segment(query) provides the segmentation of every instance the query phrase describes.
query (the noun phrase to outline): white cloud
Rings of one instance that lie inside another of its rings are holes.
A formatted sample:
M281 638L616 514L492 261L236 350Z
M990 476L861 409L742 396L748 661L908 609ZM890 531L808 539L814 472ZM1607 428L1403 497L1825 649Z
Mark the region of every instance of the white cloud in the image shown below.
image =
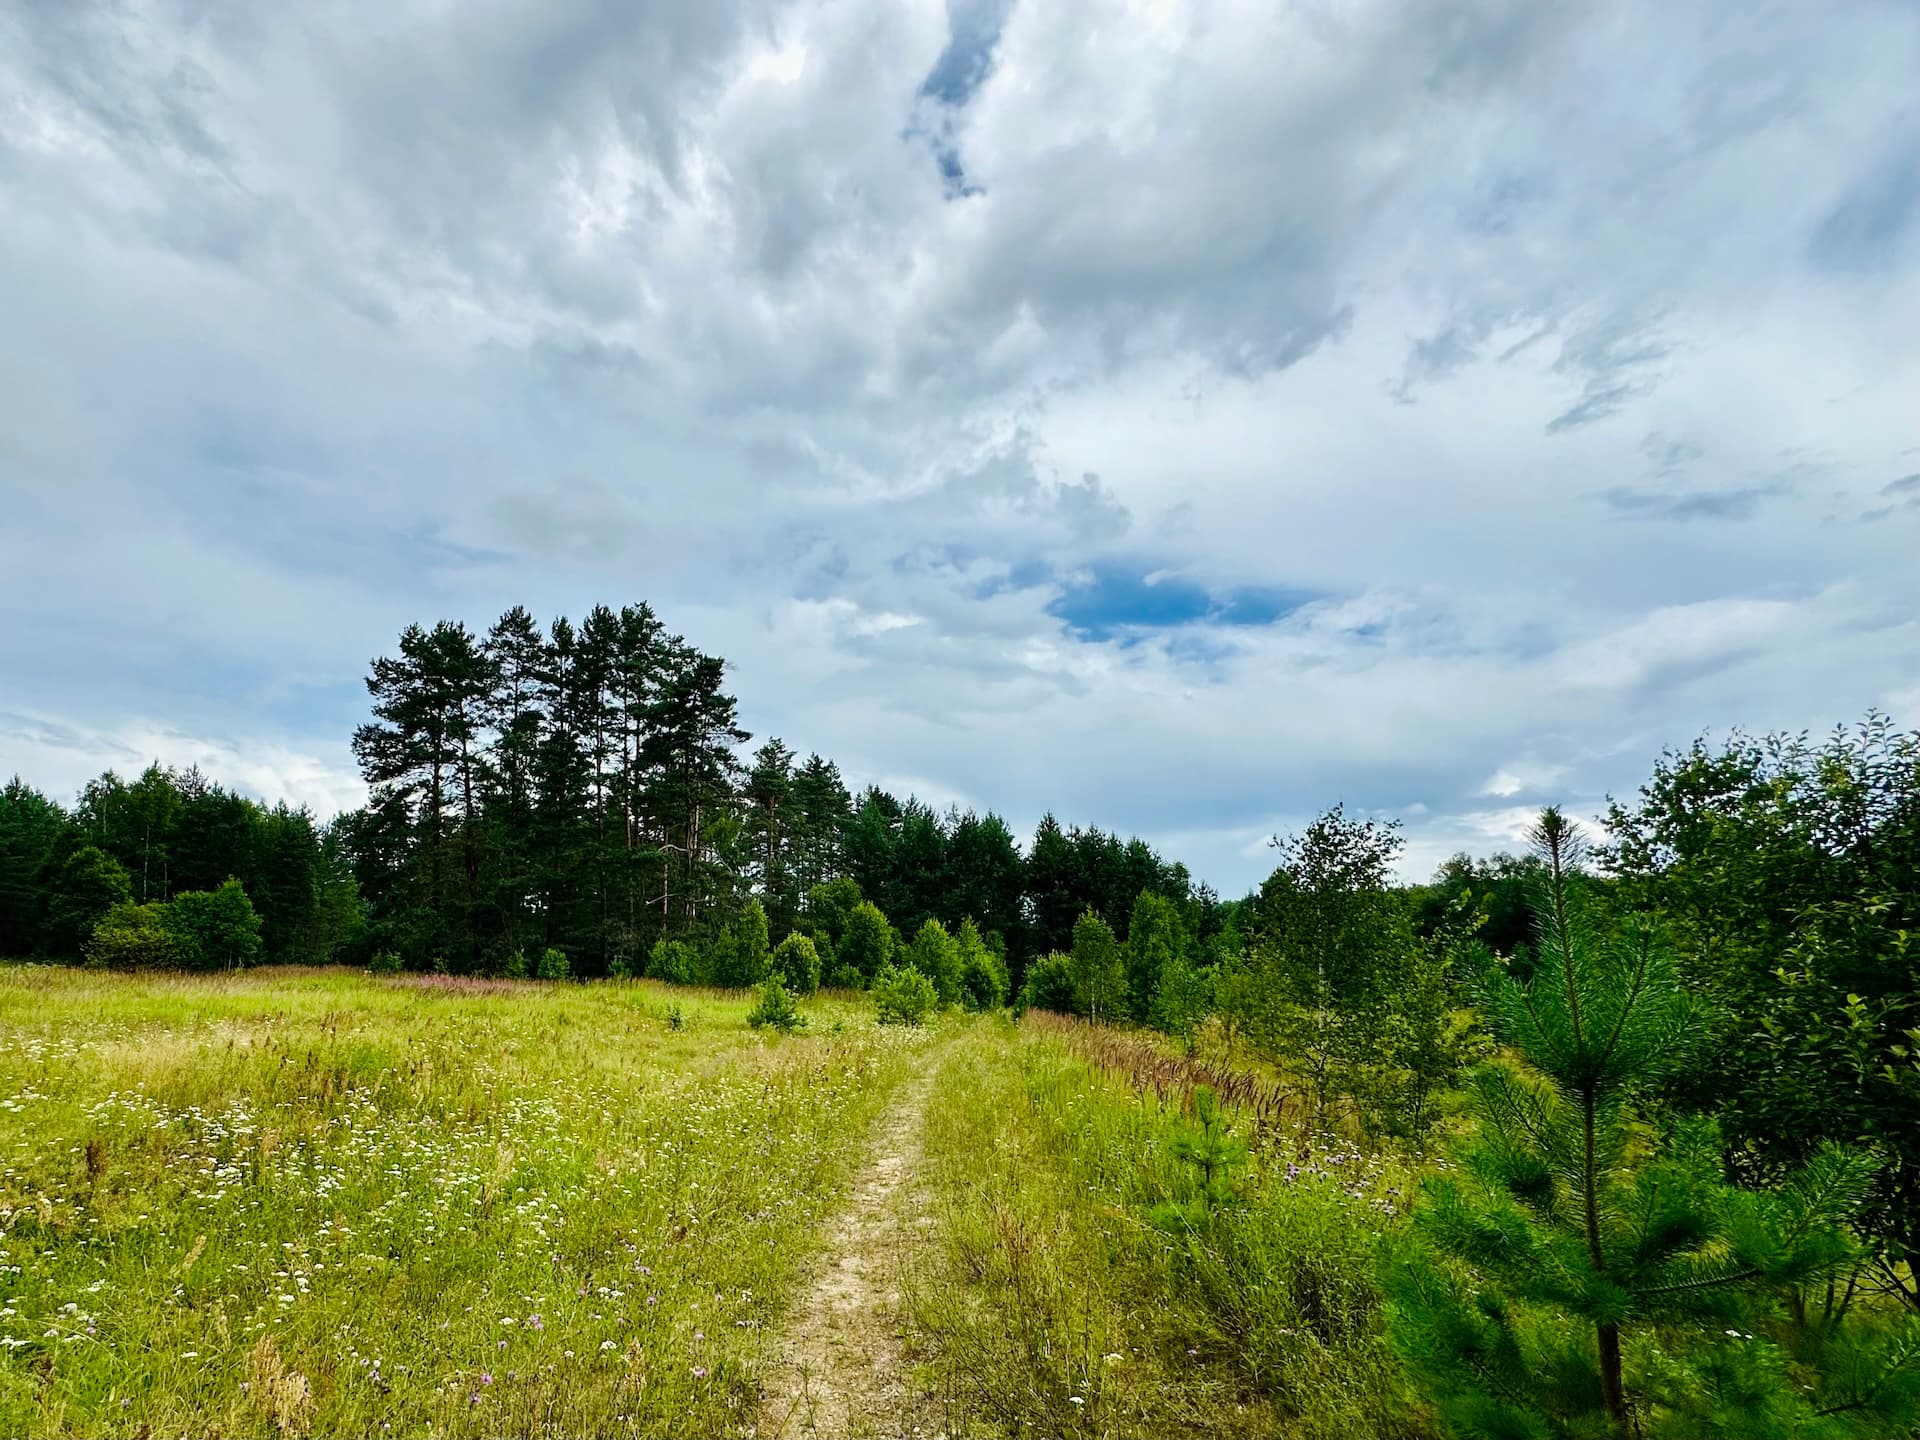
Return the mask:
M1152 835L1231 890L1264 872L1266 836L1333 801L1409 817L1409 861L1511 842L1522 806L1632 786L1659 748L1715 726L1821 728L1882 702L1913 715L1915 512L1885 488L1914 469L1916 206L1871 203L1912 130L1913 7L1871 2L1839 25L1809 0L1764 4L1731 29L1707 6L1417 5L942 4L942 0L712 0L625 8L553 0L348 6L296 21L274 8L93 0L0 31L0 312L0 475L13 543L0 576L0 704L84 745L0 731L0 764L69 791L89 765L200 757L210 773L327 808L354 799L347 739L365 707L358 676L408 621L650 599L677 630L729 657L749 727L1030 825L1041 810ZM1170 606L1198 586L1215 614L1096 641L1055 613L1102 580ZM1234 623L1233 598L1288 596L1273 624Z

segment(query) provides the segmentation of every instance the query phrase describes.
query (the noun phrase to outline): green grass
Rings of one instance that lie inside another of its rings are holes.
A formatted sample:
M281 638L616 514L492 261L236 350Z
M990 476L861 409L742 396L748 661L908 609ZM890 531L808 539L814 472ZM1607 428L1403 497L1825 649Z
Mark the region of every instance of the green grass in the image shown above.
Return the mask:
M1329 1136L1300 1149L1298 1127L1277 1110L1263 1138L1246 1109L1231 1112L1236 1138L1256 1141L1211 1193L1177 1147L1184 1093L1143 1039L1094 1042L1056 1023L947 1015L935 1031L876 1025L866 996L814 997L805 1034L783 1038L746 1025L754 996L625 982L551 984L277 970L181 978L0 965L0 1435L746 1435L796 1287L806 1283L821 1227L866 1156L870 1125L919 1065L935 1066L918 1188L929 1219L907 1251L906 1316L917 1375L953 1436L1419 1437L1427 1433L1382 1346L1372 1265L1379 1234L1400 1223L1411 1172Z
M633 983L560 985L382 980L336 972L197 978L103 976L61 969L6 967L0 987L0 1434L735 1434L748 1428L770 1331L809 1259L815 1228L859 1158L862 1135L925 1039L875 1027L863 1010L831 1000L812 1003L810 1035L782 1040L746 1028L748 1001ZM684 1011L684 1029L668 1028L669 1003Z
M955 1430L1005 1435L1387 1437L1429 1434L1381 1341L1373 1267L1377 1237L1403 1215L1410 1174L1330 1136L1299 1152L1289 1127L1284 1151L1259 1142L1209 1205L1199 1171L1172 1150L1179 1109L1068 1052L1050 1028L993 1022L947 1054L929 1123L936 1243L909 1296L930 1376Z

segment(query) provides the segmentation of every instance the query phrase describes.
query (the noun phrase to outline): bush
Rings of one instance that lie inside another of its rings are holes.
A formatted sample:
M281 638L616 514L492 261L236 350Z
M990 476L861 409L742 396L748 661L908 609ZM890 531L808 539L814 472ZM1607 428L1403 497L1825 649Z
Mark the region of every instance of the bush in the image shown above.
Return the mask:
M86 959L91 966L118 969L147 969L178 968L181 963L178 941L166 922L165 906L158 904L139 905L123 901L113 907L97 922L86 948Z
M546 980L563 980L568 978L570 971L568 959L564 951L554 947L547 947L538 959L536 972L539 979Z
M805 1028L807 1021L796 1005L793 995L786 989L777 976L769 975L762 986L759 999L748 1016L748 1024L755 1028L770 1027L783 1034L791 1034Z
M165 925L175 937L181 966L192 969L240 968L261 958L261 920L240 882L231 877L214 890L182 892L161 909Z
M986 945L973 921L969 918L963 922L956 942L960 957L959 980L960 1000L972 1011L994 1010L1006 1002L1009 988L1009 979L1003 958Z
M1030 964L1019 997L1020 1009L1042 1009L1064 1014L1075 1013L1075 987L1071 956L1056 951L1038 958Z
M697 972L697 956L692 946L684 941L675 939L661 939L655 943L649 954L646 970L647 977L675 984L695 984Z
M920 1025L937 1006L937 996L932 980L910 965L896 968L891 967L876 978L872 986L878 1022L884 1024Z
M517 979L524 979L528 977L530 969L528 958L523 950L516 948L505 956L500 965L500 974L502 978Z
M828 985L837 988L858 990L866 987L866 979L859 970L848 964L841 964L836 967L827 981Z
M952 938L938 920L930 918L923 923L906 952L906 963L924 975L933 983L940 1005L956 1003L960 997L960 954Z
M813 994L819 987L821 975L820 957L812 939L796 932L788 935L772 953L770 964L770 978L776 978L789 990L797 995Z
M840 965L853 967L869 982L890 965L894 952L894 940L892 930L883 913L872 902L862 902L850 912L836 958Z
M369 974L379 975L398 974L403 968L401 956L396 950L384 949L375 952L369 959L366 967Z
M609 963L608 970L609 978L622 980L633 978L633 968L626 955L618 954L613 957Z

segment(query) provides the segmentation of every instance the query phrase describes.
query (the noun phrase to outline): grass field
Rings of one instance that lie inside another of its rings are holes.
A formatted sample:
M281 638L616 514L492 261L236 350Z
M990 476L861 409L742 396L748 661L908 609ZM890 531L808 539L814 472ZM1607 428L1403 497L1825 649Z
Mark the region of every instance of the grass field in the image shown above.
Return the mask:
M1035 1022L949 1016L930 1031L882 1028L853 1000L813 999L806 1034L781 1040L747 1028L748 999L619 981L560 985L372 977L329 971L165 979L7 966L0 989L0 1435L756 1435L809 1433L821 1392L875 1367L903 1368L892 1392L928 1435L1412 1435L1423 1433L1381 1350L1368 1273L1373 1236L1397 1219L1408 1176L1337 1142L1232 1153L1211 1181L1171 1138L1191 1120ZM867 1248L880 1326L827 1312L828 1346L794 1336L838 1215L860 1195L886 1195L901 1223L844 1229ZM1231 1189L1236 1222L1214 1227L1209 1208ZM858 1183L881 1160L900 1171L880 1187ZM811 1367L798 1385L774 1379L782 1362ZM807 1393L775 1413L767 1397Z
M381 981L339 973L163 980L12 967L0 975L0 1434L525 1433L735 1434L749 1425L765 1341L810 1257L811 1236L859 1158L865 1125L911 1065L923 1036L878 1029L852 1008L817 1002L810 1038L772 1042L744 1026L745 1003L627 984L557 986Z

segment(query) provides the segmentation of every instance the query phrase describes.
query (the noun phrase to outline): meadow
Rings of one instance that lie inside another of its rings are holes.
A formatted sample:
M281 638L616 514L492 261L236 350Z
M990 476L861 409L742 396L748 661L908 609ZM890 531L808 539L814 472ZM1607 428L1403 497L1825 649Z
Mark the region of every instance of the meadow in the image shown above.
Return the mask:
M314 969L186 975L0 966L0 1436L639 1436L1258 1437L1262 1440L1411 1440L1482 1432L1418 1364L1388 1255L1429 1288L1446 1278L1408 1248L1471 1123L1453 1107L1437 1144L1388 1139L1347 1111L1312 1111L1299 1077L1261 1066L1210 1025L1196 1045L1040 1011L936 1012L925 1025L883 1025L858 991L807 996L798 1034L749 1024L756 995L629 980L548 983ZM1714 1429L1688 1429L1700 1408L1649 1402L1650 1434L1903 1436L1919 1351L1881 1324L1882 1349L1852 1348L1844 1364L1782 1348L1836 1399L1814 1414L1752 1431L1738 1406ZM1755 1337L1714 1320L1705 1332L1731 1353ZM1796 1312L1766 1312L1787 1347L1804 1327ZM1662 1343L1701 1344L1698 1325L1658 1330Z
M524 1434L743 1434L751 1425L768 1338L811 1259L817 1228L859 1159L867 1125L928 1042L923 1033L881 1029L853 1006L814 1001L810 1037L776 1041L744 1025L747 1002L634 982L560 986L266 971L227 978L104 975L45 967L8 967L0 986L0 1435Z
M852 1434L1303 1435L1420 1433L1379 1337L1369 1249L1406 1194L1404 1170L1334 1137L1312 1138L1250 1094L1222 1117L1230 1148L1211 1193L1171 1138L1192 1125L1177 1062L1143 1038L1088 1043L1106 1032L1048 1015L945 1015L930 1027L878 1026L864 997L816 995L795 1037L748 1027L749 996L625 980L561 984L269 969L226 976L133 975L9 965L0 986L0 1435L749 1435ZM846 1373L897 1368L884 1416L816 1407L835 1376L815 1372L806 1403L775 1405L785 1335L830 1246L826 1221L847 1206L889 1109L913 1137L894 1222L863 1234L883 1293L879 1328L832 1317ZM1226 1191L1263 1197L1232 1229L1209 1230L1205 1208ZM1128 1075L1123 1057L1153 1057L1146 1074Z

